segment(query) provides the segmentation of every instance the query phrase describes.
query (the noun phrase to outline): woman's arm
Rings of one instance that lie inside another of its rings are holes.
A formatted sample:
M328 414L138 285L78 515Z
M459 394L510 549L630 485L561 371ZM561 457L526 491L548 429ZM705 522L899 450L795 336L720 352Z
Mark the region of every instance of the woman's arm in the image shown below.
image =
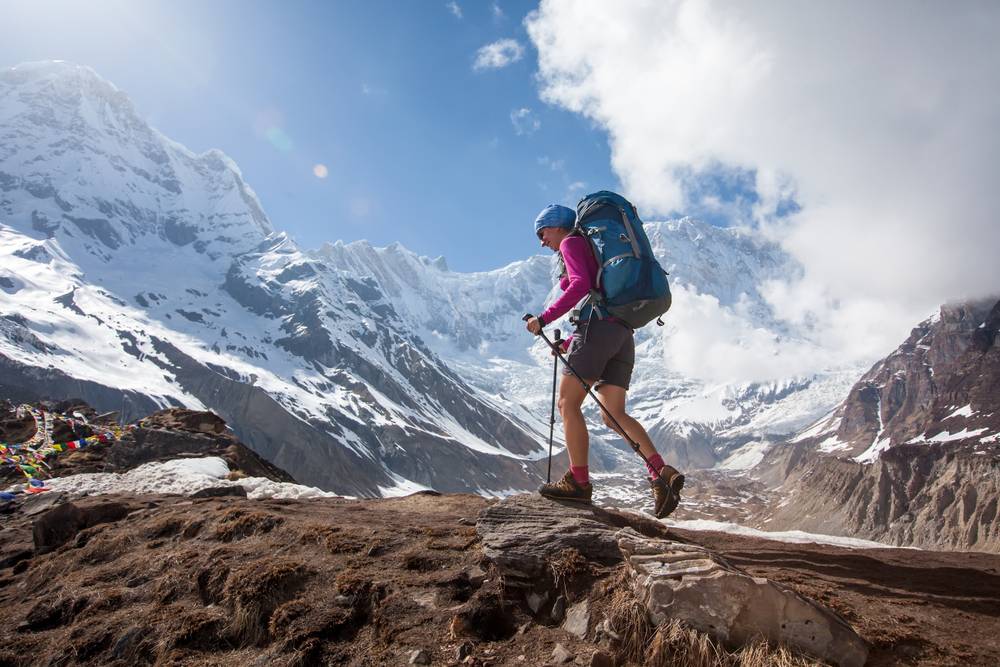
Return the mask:
M567 236L560 245L560 251L567 269L566 282L563 294L544 311L540 317L544 324L551 323L564 315L585 297L593 287L597 272L593 270L593 260L587 239L579 236Z

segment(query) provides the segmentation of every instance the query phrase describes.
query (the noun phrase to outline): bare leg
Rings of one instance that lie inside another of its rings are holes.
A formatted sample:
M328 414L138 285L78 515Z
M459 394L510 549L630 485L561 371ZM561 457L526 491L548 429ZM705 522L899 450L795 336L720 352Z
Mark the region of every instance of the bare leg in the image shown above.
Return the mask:
M658 453L643 426L636 420L625 412L626 392L624 388L615 385L601 384L596 390L600 397L601 402L631 439L638 444L642 453L647 459ZM602 409L602 418L607 426L621 435L626 436L615 425L614 421Z
M583 384L572 375L563 375L560 384L558 406L562 418L567 450L571 466L587 466L589 455L589 436L581 408L587 393ZM588 385L592 385L593 381L587 381Z

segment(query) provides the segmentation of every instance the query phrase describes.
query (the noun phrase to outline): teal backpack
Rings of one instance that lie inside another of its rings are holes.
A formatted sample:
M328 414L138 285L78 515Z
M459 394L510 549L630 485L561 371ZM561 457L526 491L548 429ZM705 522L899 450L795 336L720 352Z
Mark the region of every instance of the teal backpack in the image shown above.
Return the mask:
M577 319L601 318L609 315L621 320L633 329L640 328L656 318L660 326L664 324L659 318L670 308L672 300L666 274L653 255L650 243L634 206L622 196L608 191L600 191L584 197L578 204L575 230L588 240L599 267L596 282L597 287L582 304L577 314Z

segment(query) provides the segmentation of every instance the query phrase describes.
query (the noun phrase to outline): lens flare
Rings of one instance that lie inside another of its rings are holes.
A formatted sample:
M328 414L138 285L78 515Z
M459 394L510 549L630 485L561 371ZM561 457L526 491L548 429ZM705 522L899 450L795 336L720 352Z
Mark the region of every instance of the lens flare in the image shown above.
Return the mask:
M316 164L313 168L313 173L317 178L321 179L325 179L328 175L328 169L326 165L322 164Z
M292 140L281 128L275 127L271 127L266 130L265 135L268 141L277 149L283 152L288 152L292 150L294 146Z

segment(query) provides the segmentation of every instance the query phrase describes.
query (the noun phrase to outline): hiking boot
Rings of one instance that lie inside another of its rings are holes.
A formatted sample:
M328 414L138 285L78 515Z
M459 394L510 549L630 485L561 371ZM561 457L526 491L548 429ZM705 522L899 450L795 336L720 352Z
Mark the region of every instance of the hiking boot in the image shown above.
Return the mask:
M546 498L577 501L581 502L590 503L592 495L592 485L588 483L584 486L577 483L571 471L567 471L560 481L553 483L548 483L540 486L538 490L539 494Z
M661 469L659 476L655 479L650 480L652 490L654 498L654 515L660 519L665 518L675 510L680 500L680 492L684 484L685 476L669 465L668 465Z

